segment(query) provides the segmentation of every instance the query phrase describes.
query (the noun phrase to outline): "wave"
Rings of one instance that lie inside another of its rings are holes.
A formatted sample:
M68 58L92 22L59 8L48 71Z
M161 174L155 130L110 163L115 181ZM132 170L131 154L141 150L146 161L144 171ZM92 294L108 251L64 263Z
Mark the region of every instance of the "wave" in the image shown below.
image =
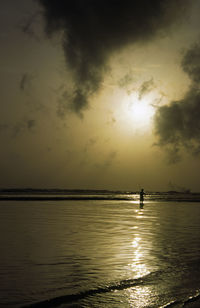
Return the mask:
M91 201L89 200L100 201L104 200L113 201L139 201L139 195L128 195L124 194L126 195L60 195L6 195L0 195L0 201L68 201L82 201L86 200ZM161 202L165 201L170 202L170 201L177 202L200 202L200 195L189 195L187 196L179 194L175 195L154 195L150 194L150 195L145 196L144 204L146 202Z
M68 304L75 301L81 300L89 296L92 296L98 294L106 293L118 290L122 290L137 286L142 285L146 282L147 284L150 280L152 281L155 274L158 275L158 272L154 272L145 276L135 279L131 279L123 280L117 283L114 283L107 286L97 288L84 291L74 294L69 295L65 295L42 301L24 306L23 307L23 308L46 307L55 307L64 304Z
M129 191L120 191L98 190L76 190L54 189L0 189L0 201L12 200L15 201L48 201L81 200L110 200L139 201L139 192ZM200 193L183 192L169 191L167 192L146 192L145 197L146 202L166 201L185 202L200 202Z
M56 307L65 304L70 304L86 298L92 296L120 290L123 290L134 287L143 286L154 283L155 281L159 282L159 280L163 280L163 276L164 272L162 271L156 271L135 279L128 279L113 283L105 286L101 286L97 288L79 292L74 294L64 295L45 300L34 303L28 304L21 308L32 308L45 307L49 308L50 307ZM160 308L181 307L186 307L192 303L200 303L200 290L198 289L191 295L184 298L180 300L173 300L169 302L162 306L157 306Z
M2 195L4 196L0 196L0 200L4 201L8 200L21 201L53 201L76 200L135 200L137 199L132 196L125 196L127 195L119 196L99 195L87 196L89 195L78 195L54 196L34 196L30 195L22 196L16 195L12 196L8 195Z
M34 303L24 306L22 307L25 308L50 307L56 307L63 304L68 304L87 298L87 297L102 294L119 290L124 290L129 288L138 286L143 285L143 286L153 282L163 278L162 277L163 272L161 271L157 271L135 279L131 279L121 280L120 282L114 283L111 284L103 287L99 287L95 289L92 289L73 294L60 296Z
M170 302L163 306L159 307L160 308L164 308L177 307L178 304L179 308L181 304L181 307L187 307L189 304L189 307L191 307L190 305L191 303L195 303L199 305L197 306L200 307L200 290L197 290L195 294L190 296L183 300L175 300Z

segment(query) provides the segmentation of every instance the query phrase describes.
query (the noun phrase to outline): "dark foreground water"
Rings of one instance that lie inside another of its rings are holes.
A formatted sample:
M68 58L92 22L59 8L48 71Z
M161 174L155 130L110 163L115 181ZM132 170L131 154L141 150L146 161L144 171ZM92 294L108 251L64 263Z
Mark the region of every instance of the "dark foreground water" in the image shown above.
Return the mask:
M122 200L37 200L31 201L21 200L0 200L0 307L6 307L71 307L107 307L111 308L138 307L200 307L199 301L200 287L200 202L184 201L164 201L148 196L143 208L139 206L138 201Z

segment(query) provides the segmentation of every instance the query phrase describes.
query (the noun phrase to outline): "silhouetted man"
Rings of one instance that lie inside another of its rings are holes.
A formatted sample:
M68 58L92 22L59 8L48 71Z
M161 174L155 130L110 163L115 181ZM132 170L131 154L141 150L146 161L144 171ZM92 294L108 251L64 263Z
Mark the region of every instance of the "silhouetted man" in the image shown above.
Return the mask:
M144 189L141 189L140 194L140 203L143 203L144 199Z

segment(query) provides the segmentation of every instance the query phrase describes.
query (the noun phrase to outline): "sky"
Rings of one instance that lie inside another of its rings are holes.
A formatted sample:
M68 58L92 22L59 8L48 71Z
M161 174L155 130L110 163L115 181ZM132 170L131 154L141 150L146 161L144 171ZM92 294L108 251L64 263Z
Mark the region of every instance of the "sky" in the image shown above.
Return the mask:
M199 90L200 76L200 0L114 0L75 0L71 1L39 0L0 1L0 107L0 140L1 144L0 175L0 188L18 188L22 187L45 188L138 190L142 187L150 191L185 190L200 191L200 94Z

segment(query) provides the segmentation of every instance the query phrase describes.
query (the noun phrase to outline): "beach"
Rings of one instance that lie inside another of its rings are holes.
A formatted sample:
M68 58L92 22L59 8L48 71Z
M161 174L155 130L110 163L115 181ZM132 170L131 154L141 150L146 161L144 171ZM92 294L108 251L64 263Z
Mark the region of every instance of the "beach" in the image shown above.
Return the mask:
M150 196L146 197L143 208L139 206L138 195L131 200L95 200L89 199L79 200L1 200L0 205L0 243L1 247L0 264L0 274L2 282L0 289L0 307L38 307L42 305L66 307L182 307L199 307L200 281L200 252L199 241L200 227L199 223L200 215L200 203L189 201L173 201L157 199Z

